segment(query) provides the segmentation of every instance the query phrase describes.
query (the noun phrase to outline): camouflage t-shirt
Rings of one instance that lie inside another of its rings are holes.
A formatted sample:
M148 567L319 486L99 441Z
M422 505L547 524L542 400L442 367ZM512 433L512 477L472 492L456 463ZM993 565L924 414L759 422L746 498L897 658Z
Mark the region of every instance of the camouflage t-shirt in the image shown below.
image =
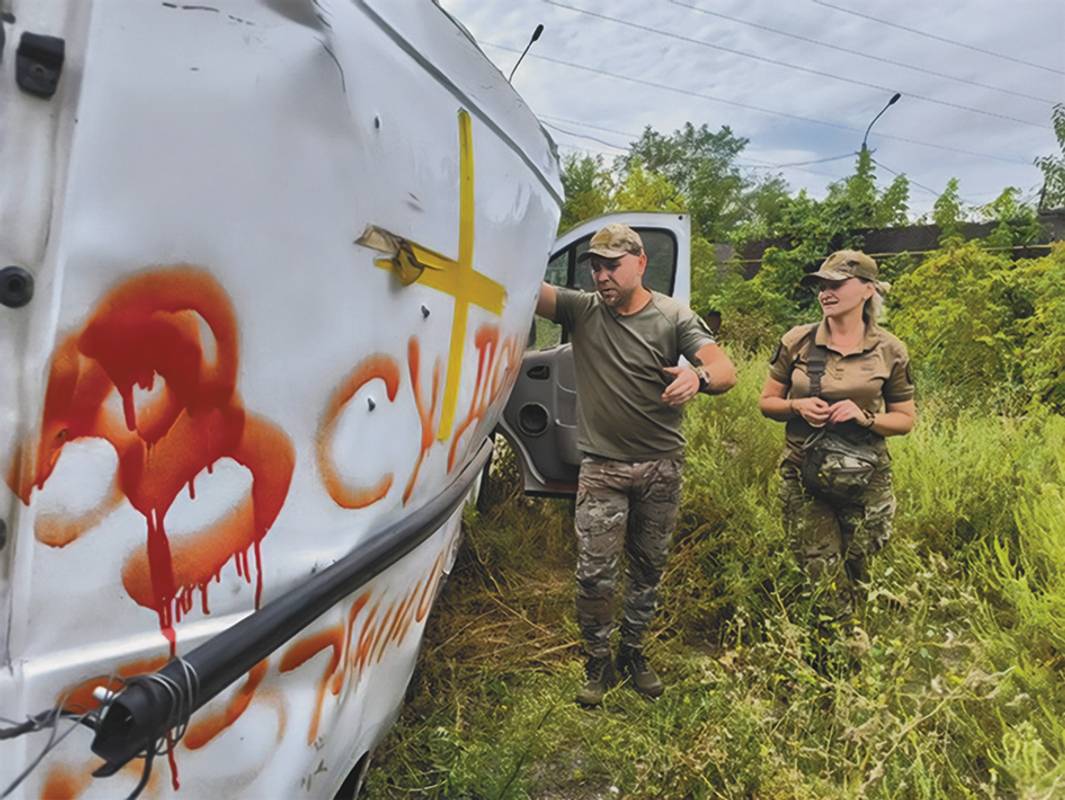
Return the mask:
M682 409L668 407L660 397L673 378L662 371L665 366L676 366L681 355L696 364L695 352L715 341L703 322L688 307L663 294L652 292L650 301L639 311L630 315L617 315L594 293L559 288L557 292L556 320L570 331L575 361L577 390L578 448L587 454L623 461L637 461L682 457L685 441L681 431Z
M830 403L849 398L863 410L876 414L884 411L886 403L904 402L914 398L915 389L910 373L909 357L905 345L896 337L873 323L867 325L860 349L845 356L828 346L828 328L823 320L812 337L810 324L794 327L783 336L770 363L769 378L788 386L787 398L804 398L810 396L810 383L807 371L810 353L814 343L828 347L821 383L821 397ZM801 463L801 445L816 430L798 415L786 421L786 459ZM843 424L858 429L854 423Z

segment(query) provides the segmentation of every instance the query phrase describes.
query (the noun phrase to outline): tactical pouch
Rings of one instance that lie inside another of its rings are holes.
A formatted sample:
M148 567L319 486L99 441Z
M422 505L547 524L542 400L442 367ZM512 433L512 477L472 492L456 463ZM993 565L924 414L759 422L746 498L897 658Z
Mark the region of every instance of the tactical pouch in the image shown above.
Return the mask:
M801 474L805 488L816 496L835 502L858 502L880 462L880 452L874 442L863 443L853 441L841 434L830 430L822 430L812 436L803 447L803 459Z

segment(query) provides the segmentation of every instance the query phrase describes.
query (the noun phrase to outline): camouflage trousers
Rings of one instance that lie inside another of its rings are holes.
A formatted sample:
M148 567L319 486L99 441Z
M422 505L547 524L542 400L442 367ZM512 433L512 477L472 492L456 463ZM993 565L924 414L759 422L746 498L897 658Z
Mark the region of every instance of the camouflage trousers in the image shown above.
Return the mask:
M585 456L580 468L575 518L577 545L577 619L590 656L605 656L610 654L609 640L614 628L614 598L622 550L627 556L628 587L625 593L621 636L624 643L638 645L656 610L658 584L664 568L678 511L683 460L670 458L639 462L625 462Z
M865 596L869 558L885 546L891 535L896 503L893 491L890 463L884 463L874 472L859 502L837 505L813 496L804 488L799 465L785 460L780 469L782 480L780 490L785 524L798 562L807 575L817 610L821 616L839 622L852 619Z

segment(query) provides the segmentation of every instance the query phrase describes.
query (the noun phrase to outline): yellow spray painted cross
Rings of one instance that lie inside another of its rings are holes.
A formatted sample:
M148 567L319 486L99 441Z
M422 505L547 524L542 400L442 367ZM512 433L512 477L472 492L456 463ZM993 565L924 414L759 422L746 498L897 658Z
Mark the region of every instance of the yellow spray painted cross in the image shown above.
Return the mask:
M464 109L458 113L459 133L459 237L457 258L453 259L384 230L371 226L357 242L391 254L389 258L376 259L374 263L383 269L394 270L404 283L418 283L453 296L455 305L451 330L447 371L438 437L441 442L447 440L452 432L458 399L469 309L470 303L500 316L506 301L506 291L502 285L475 270L473 265L474 243L474 166L471 119Z

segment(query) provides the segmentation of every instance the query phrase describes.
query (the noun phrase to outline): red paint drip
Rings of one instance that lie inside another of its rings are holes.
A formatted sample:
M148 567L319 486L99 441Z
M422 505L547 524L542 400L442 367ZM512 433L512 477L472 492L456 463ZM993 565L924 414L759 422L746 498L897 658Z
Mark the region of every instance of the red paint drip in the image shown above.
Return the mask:
M263 586L262 570L261 537L257 537L254 542L254 549L256 572L255 606L257 609L260 605Z
M171 774L171 783L174 791L178 791L180 787L178 768L174 751L174 742L169 731L166 736L168 748L167 753L168 762Z
M418 456L402 497L403 505L407 504L417 483L417 479L423 460L435 442L438 426L434 421L436 414L438 395L441 373L441 364L438 358L434 365L430 404L427 406L422 398L420 374L420 350L417 338L411 337L408 344L408 361L413 393L420 422L421 430L420 448Z
M8 484L28 504L33 487L44 488L66 443L82 438L100 438L110 443L118 456L117 490L146 518L146 544L128 559L122 570L123 584L134 602L154 610L172 654L176 651L175 624L194 607L194 591L199 590L204 614L209 607L207 587L212 577L218 580L224 565L233 559L245 580L251 580L247 551L256 548L256 606L261 599L261 540L272 526L286 498L294 466L294 450L288 437L274 424L248 413L236 388L238 369L238 325L231 301L216 280L203 269L183 265L146 272L126 280L100 299L83 327L63 340L52 355L39 441L20 445L17 461L6 474ZM222 519L197 532L170 540L166 533L165 517L180 491L187 486L190 498L196 500L195 477L221 458L229 458L246 468L252 475L251 493ZM159 377L164 382L160 390L138 406L135 387L152 392ZM206 359L201 321L213 337L214 358ZM121 415L110 410L108 400L115 391L121 399ZM77 535L47 542L58 547L76 539Z

